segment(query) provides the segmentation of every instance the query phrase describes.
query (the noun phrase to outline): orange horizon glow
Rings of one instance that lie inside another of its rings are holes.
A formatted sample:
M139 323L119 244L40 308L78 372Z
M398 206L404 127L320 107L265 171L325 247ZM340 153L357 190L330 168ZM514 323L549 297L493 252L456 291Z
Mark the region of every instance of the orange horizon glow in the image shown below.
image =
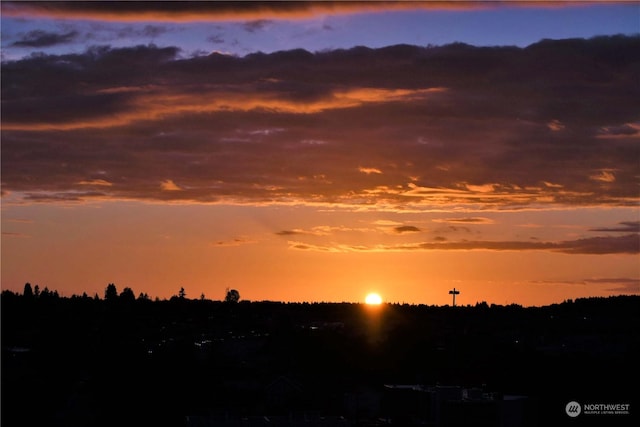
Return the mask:
M440 250L393 252L349 252L339 253L293 250L286 245L288 233L274 233L279 225L314 216L308 207L255 207L255 213L245 212L248 207L189 205L151 205L113 202L102 206L75 206L31 205L3 206L3 253L2 288L21 293L26 282L57 291L63 296L88 294L103 297L107 283L115 283L119 291L128 286L137 294L146 292L151 298L170 299L183 286L189 299L198 299L202 293L207 299L222 300L226 288L238 289L243 301L322 302L359 302L371 289L371 283L376 282L376 292L389 304L451 305L449 290L454 287L460 291L456 303L463 306L484 302L501 305L541 306L584 297L640 293L635 275L637 255L561 255L548 251ZM324 227L320 233L306 235L302 228L290 232L311 240L347 240L362 233L365 225L360 221L360 230L349 231L343 227ZM370 233L384 224L393 227L394 221L380 222L376 213L364 213L357 216L373 218ZM368 238L397 239L382 229ZM477 220L477 227L496 227L499 216L492 222ZM56 250L52 251L38 241L56 241ZM213 228L218 223L227 224L224 231ZM35 212L49 219L44 221L34 216ZM246 223L243 218L264 218Z

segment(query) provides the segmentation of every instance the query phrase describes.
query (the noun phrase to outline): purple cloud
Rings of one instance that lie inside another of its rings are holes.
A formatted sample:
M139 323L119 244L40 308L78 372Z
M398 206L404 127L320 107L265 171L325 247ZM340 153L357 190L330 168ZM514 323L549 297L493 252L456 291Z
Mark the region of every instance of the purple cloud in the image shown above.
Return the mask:
M180 59L177 47L140 46L125 48L94 47L82 54L36 56L2 63L2 149L3 191L41 201L97 198L180 201L194 203L322 203L352 208L381 208L400 211L452 207L513 210L536 206L632 206L637 204L637 162L640 152L636 134L621 132L611 139L602 140L601 128L638 121L637 88L631 83L640 58L640 37L614 36L586 40L546 41L525 48L505 47L482 48L459 44L435 47L395 46L379 49L359 48L312 53L300 50L234 57L220 54ZM79 183L109 181L99 192L87 192ZM180 191L162 191L159 184L169 179L180 184ZM482 225L481 217L465 217L448 222ZM560 58L564 59L557 68L538 66ZM591 179L605 170L616 179ZM255 129L279 129L270 133L254 133Z

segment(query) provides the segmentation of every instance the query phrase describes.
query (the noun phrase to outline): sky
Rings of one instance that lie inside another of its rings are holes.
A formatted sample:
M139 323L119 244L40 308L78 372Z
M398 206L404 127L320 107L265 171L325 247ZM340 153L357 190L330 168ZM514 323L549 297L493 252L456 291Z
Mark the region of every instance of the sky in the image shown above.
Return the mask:
M386 303L451 305L450 289L457 288L456 304L516 304L536 307L584 297L640 294L640 86L640 2L19 2L1 1L1 287L19 293L27 282L65 295L103 295L108 283L165 300L184 288L187 298L223 299L227 288L238 289L242 300L302 302L362 302L368 292L378 292Z

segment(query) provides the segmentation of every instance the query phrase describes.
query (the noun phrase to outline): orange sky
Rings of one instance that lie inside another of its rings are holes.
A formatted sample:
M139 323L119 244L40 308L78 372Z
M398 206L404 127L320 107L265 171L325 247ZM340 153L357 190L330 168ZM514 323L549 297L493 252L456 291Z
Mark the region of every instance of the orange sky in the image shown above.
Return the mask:
M24 281L59 290L65 295L88 293L102 295L107 283L112 283L163 298L173 296L184 286L188 297L197 298L203 293L210 299L222 299L226 287L237 288L244 299L298 301L362 301L368 291L378 291L387 301L444 305L451 302L447 291L454 287L461 290L457 304L473 304L480 301L501 304L543 305L571 298L637 292L637 254L569 254L547 250L433 249L421 250L383 249L382 245L399 246L400 242L432 240L429 235L469 237L490 234L497 240L527 241L535 235L558 239L573 239L584 234L589 224L625 218L633 213L630 209L585 209L526 213L538 223L520 223L523 213L484 213L487 224L459 226L445 213L324 212L313 207L293 206L252 207L205 205L150 205L138 202L105 202L66 206L44 205L16 205L3 208L3 230L13 230L13 234L3 236L3 283L13 278L11 289L20 291ZM410 239L392 230L400 225L419 228Z
M26 282L67 295L87 293L103 296L108 283L167 299L184 287L188 298L222 299L226 288L238 288L242 299L292 301L363 301L366 293L376 291L388 302L450 305L449 289L460 289L456 304L488 303L542 305L580 297L640 293L640 217L638 207L640 116L635 71L640 63L638 35L618 35L541 41L528 46L477 47L462 43L433 46L402 45L309 51L302 49L240 55L214 54L185 55L180 43L188 27L116 27L119 42L134 34L175 34L175 45L133 44L118 46L92 44L99 36L81 29L82 14L61 22L51 10L22 10L21 21L3 7L9 27L2 55L33 48L31 55L2 61L2 288L21 292ZM267 20L222 30L218 20L212 20L213 42L260 31L277 39L291 22ZM87 40L82 50L71 53L59 51L71 41ZM338 30L335 20L324 24L325 35ZM113 24L104 10L101 32Z

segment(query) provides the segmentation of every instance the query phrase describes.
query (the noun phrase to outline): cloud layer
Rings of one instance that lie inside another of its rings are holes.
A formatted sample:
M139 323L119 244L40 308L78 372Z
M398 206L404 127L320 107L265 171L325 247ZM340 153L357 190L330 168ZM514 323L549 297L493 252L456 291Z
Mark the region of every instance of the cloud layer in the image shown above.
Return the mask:
M2 190L31 201L126 199L192 202L331 204L336 206L399 210L469 207L476 209L515 209L544 205L595 205L628 206L638 204L638 168L640 127L639 90L635 76L640 65L640 37L614 36L589 39L545 40L525 48L505 47L481 48L460 44L432 47L401 45L378 49L360 48L313 53L299 50L236 57L217 54L180 60L178 48L149 45L126 48L94 47L82 54L38 55L2 64ZM74 34L28 34L22 42L48 43Z
M14 17L47 17L67 19L92 19L104 21L138 21L185 22L231 20L294 19L305 19L322 14L341 14L403 10L461 10L493 8L507 6L541 6L536 2L484 1L299 1L274 2L270 1L248 1L244 2L224 1L207 2L197 1L159 2L137 1L125 1L115 7L107 2L79 1L68 2L60 1L20 2L4 1L2 7L2 14ZM545 2L544 7L553 7L566 6L566 1Z
M524 240L492 240L478 238L480 232L466 227L450 226L446 228L424 229L411 225L387 224L376 224L375 228L360 230L370 234L385 233L385 228L390 228L395 235L406 234L415 234L420 238L413 241L401 241L379 240L375 243L359 244L345 242L360 240L349 234L349 229L331 229L332 240L327 243L326 239L321 243L313 239L301 240L305 237L318 235L305 230L283 231L275 233L280 236L297 239L288 241L289 249L339 253L360 252L402 252L425 251L469 251L473 250L490 251L545 251L566 254L594 255L613 254L640 254L640 236L638 229L640 222L634 221L620 222L619 227L593 229L589 232L606 233L602 235L588 235L570 240L554 241L543 241L534 237ZM477 225L489 223L476 222ZM451 238L442 235L451 234ZM456 222L450 219L446 222ZM433 220L435 224L441 221ZM465 218L459 219L464 222Z

